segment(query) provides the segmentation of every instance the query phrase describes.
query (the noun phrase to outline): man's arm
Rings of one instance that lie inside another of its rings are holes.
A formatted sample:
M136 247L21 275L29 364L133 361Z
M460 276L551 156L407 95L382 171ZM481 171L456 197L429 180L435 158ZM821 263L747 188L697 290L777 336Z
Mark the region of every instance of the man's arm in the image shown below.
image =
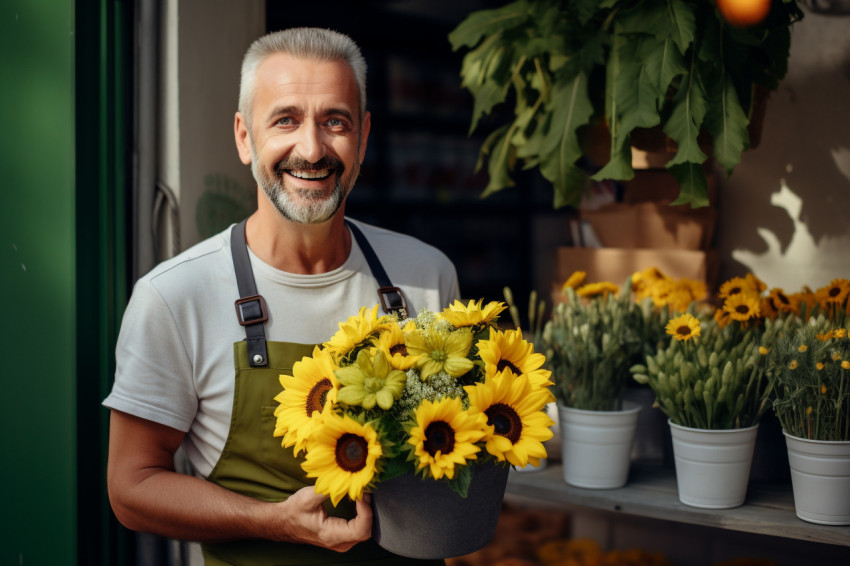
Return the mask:
M112 409L111 414L107 483L111 505L119 521L132 530L155 533L174 539L208 542L242 539L265 539L313 544L342 552L370 537L372 514L367 500L357 501L357 516L349 521L327 516L322 506L324 496L316 494L313 487L303 488L281 503L268 503L232 492L208 481L174 472L173 456L186 433Z

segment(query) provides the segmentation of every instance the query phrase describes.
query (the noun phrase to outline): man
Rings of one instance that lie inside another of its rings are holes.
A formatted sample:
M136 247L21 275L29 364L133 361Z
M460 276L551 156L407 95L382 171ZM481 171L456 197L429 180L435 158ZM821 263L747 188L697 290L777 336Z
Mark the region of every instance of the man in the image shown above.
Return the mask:
M258 210L245 222L214 236L157 267L137 282L123 321L116 351L117 366L114 390L104 402L111 410L108 479L109 497L118 519L131 529L202 542L207 564L399 564L411 562L388 554L371 541L371 510L366 499L344 518L327 516L325 499L314 492L294 456L273 437L275 394L280 391L279 374L290 372L294 362L311 353L313 345L326 341L347 317L382 300L386 308L440 309L459 296L455 269L441 252L409 237L344 219L345 199L354 184L365 153L371 120L365 109L365 63L356 45L344 35L320 29L292 29L262 37L249 48L243 63L239 105L233 129L241 162L250 164L258 186ZM174 473L174 452L182 445L198 477Z

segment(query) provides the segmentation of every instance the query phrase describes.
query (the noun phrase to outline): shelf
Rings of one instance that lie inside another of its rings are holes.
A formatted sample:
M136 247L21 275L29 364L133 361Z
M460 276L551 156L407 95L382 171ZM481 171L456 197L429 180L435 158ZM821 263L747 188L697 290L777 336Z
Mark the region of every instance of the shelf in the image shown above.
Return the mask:
M796 517L790 484L765 484L750 482L746 503L738 508L720 510L702 509L686 506L679 501L674 470L651 464L633 464L627 485L618 489L604 490L580 489L564 483L561 464L550 464L545 469L537 471L510 472L506 497L517 496L545 502L550 507L554 505L603 511L677 522L742 532L850 547L850 526L833 526L819 525L803 521Z

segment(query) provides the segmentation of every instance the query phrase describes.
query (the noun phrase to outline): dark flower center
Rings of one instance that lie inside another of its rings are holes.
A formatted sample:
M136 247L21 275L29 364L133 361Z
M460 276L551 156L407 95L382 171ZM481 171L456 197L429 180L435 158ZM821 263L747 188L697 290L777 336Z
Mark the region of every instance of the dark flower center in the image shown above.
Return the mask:
M312 416L313 412L316 411L322 412L328 393L333 387L332 383L329 378L324 378L316 383L308 393L306 397L305 409L307 416Z
M842 290L838 287L833 287L829 289L828 295L832 298L839 296Z
M741 293L742 292L742 288L740 287L734 287L730 289L728 293L729 296Z
M350 433L342 434L336 443L335 458L338 467L350 473L358 472L366 466L368 449L368 445L365 439L358 435Z
M500 359L497 364L497 371L501 372L505 369L510 369L513 373L517 375L521 375L522 371L518 367L508 360Z
M745 314L749 314L750 310L749 306L745 305L742 304L735 307L736 312L743 315Z
M685 336L689 335L691 332L691 330L690 326L685 325L681 325L683 326L679 326L676 330L676 333L680 335Z
M423 443L425 450L433 457L439 452L445 455L453 452L455 444L455 433L452 427L447 423L443 421L433 421L426 427L425 434L425 439Z
M407 356L408 352L405 343L400 343L392 346L389 350L391 356L398 354L402 356Z
M494 432L499 435L508 438L513 445L520 440L523 425L521 419L515 410L510 406L502 403L498 403L490 406L485 412L488 418L488 424L494 427Z
M790 301L785 295L781 293L777 293L776 297L780 300L779 301L785 305L790 305Z

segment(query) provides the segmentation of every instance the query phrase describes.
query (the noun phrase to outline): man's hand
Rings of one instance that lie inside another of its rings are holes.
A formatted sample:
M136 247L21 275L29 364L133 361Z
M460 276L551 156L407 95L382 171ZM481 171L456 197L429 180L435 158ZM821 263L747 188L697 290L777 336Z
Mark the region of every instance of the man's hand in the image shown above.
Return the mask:
M339 552L345 552L359 542L366 540L371 536L372 513L368 495L356 503L357 516L350 520L328 516L323 507L326 497L316 493L313 485L298 490L285 501L278 504L275 512L280 522L282 531L279 540L287 540L321 546Z
M368 499L357 502L357 516L349 521L339 518L328 517L322 506L325 497L316 494L313 486L303 488L281 503L270 503L235 493L203 479L179 474L174 471L173 456L184 436L183 432L113 410L111 414L108 478L109 496L117 517L126 527L138 531L156 533L170 538L208 542L263 538L274 540L309 543L342 552L371 536L372 514Z

